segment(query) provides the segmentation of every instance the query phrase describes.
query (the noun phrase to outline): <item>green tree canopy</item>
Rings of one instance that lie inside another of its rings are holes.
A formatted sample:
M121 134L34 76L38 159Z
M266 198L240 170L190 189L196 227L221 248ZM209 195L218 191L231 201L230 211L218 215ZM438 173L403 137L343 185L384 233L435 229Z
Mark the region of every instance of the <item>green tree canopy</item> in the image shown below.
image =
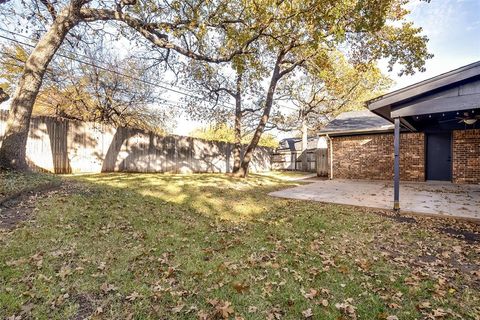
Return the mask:
M226 124L220 124L218 125L209 125L205 127L194 129L189 135L193 137L211 141L220 141L224 142L235 143L235 134L234 129ZM259 144L261 146L273 148L278 148L279 142L275 136L271 134L267 133L262 135ZM251 139L251 134L246 134L241 140L241 144L247 144Z

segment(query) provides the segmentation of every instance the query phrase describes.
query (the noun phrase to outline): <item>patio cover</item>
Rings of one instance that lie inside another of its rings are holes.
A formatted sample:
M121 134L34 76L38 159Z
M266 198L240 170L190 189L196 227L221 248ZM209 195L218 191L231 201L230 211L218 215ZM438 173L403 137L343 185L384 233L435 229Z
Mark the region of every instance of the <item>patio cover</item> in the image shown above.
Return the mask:
M401 126L411 131L422 131L428 126L436 125L439 129L457 129L461 128L455 119L461 112L480 113L480 61L468 65L384 95L371 100L366 103L370 110L385 119L394 122L394 209L400 210L399 194L400 190L399 182L400 176L399 162L400 140ZM439 124L451 122L447 127Z

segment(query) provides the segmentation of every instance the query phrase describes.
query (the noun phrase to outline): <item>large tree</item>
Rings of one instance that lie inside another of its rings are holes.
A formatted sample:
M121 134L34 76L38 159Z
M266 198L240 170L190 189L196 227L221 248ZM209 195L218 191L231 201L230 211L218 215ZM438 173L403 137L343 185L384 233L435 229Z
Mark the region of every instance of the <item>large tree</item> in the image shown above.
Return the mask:
M295 81L301 72L309 74L315 68L315 73L330 68L336 58L331 52L340 52L354 68L361 68L381 59L388 59L388 64L391 69L398 63L403 66L400 73L411 74L418 70L423 71L425 59L430 57L426 47L427 38L421 35L421 30L404 20L408 12L404 7L408 0L384 0L337 1L299 0L297 1L264 1L260 4L246 2L242 8L244 24L250 28L263 27L261 34L251 47L255 49L252 53L235 58L244 61L249 71L256 70L257 82L264 85L264 90L251 100L258 104L251 109L256 110L255 129L239 167L235 167L234 173L239 176L245 176L254 151L262 134L268 127L272 110L277 101L276 97L277 89L283 81ZM231 71L232 75L227 88L221 86L216 88L217 77L201 77L206 80L211 91L234 97L236 107L245 103L247 95L238 95L235 79L244 78L245 68L237 68L238 62L232 61L225 66ZM243 39L244 28L232 30L231 39ZM242 121L241 113L235 112L235 122Z
M33 107L49 64L68 36L73 36L72 43L78 40L85 41L85 33L73 34L72 30L80 25L84 26L101 22L114 22L113 31L140 43L148 42L156 48L164 49L167 53L174 52L196 60L218 63L228 61L237 55L247 53L249 45L258 38L257 29L252 29L242 43L231 41L226 35L231 27L241 22L233 14L234 3L224 0L211 2L202 0L192 1L160 1L148 0L137 3L136 0L126 0L118 2L92 2L88 0L72 0L66 1L33 0L24 2L24 20L28 23L33 20L41 21L46 27L28 58L12 99L6 130L0 150L0 166L20 170L26 170L25 148ZM16 13L15 4L7 3L1 10L6 15ZM217 42L217 49L205 51L202 44L207 37L209 42ZM108 26L108 32L113 28Z

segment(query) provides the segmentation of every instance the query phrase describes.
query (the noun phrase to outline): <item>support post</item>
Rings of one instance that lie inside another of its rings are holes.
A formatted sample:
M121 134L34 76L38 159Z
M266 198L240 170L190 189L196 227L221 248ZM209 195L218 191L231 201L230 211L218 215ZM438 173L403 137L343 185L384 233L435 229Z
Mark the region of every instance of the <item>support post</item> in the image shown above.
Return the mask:
M327 133L326 137L328 138L329 144L328 149L329 153L328 160L330 168L329 173L329 179L332 180L333 180L334 175L333 170L333 143L331 138Z
M400 118L395 118L394 121L394 210L400 210L399 196L400 190Z

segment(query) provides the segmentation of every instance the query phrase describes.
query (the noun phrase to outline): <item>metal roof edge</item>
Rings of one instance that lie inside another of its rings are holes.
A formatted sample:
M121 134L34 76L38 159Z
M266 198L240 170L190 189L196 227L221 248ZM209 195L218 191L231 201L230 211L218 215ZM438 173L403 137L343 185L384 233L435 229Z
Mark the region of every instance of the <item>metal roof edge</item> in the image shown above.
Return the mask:
M319 136L327 136L325 135L334 136L344 135L342 136L351 135L360 135L364 134L381 133L393 132L394 128L392 127L393 128L388 128L368 129L348 130L340 131L320 132L319 131Z
M431 84L449 77L454 76L474 68L480 67L480 61L477 61L472 63L458 68L438 75L422 81L413 84L408 86L377 97L366 101L365 103L368 109L372 111L382 107L382 105L372 107L372 104L379 101L394 97L394 96L399 95L426 85ZM421 94L447 86L480 75L480 68L479 68L479 72L475 74L456 80L453 78L451 82L440 84L436 87L425 91L420 93ZM409 98L416 96L415 94Z

